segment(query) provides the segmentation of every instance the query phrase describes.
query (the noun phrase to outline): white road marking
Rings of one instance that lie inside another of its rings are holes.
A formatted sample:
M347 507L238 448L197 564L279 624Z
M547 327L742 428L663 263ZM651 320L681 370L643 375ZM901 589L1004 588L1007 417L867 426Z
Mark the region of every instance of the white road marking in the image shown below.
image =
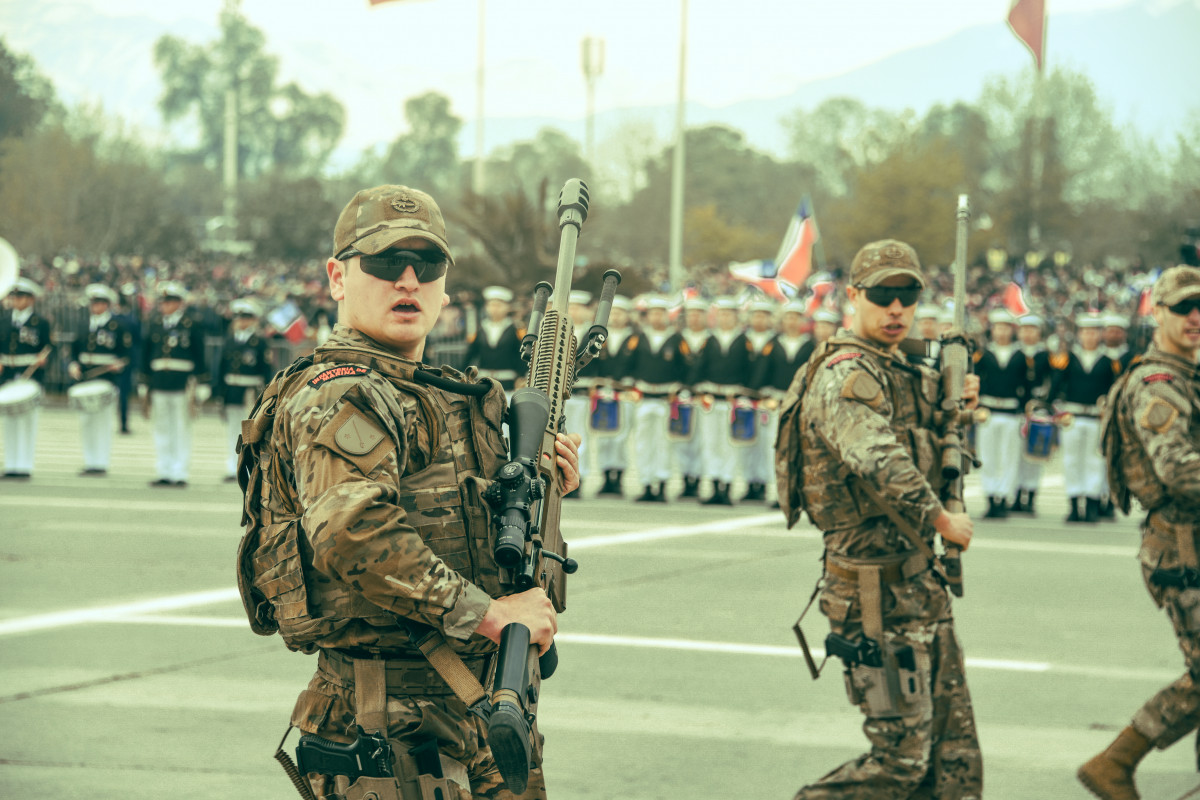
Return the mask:
M70 610L0 621L0 636L57 628L91 622L109 622L127 617L164 611L181 609L238 599L239 595L236 587L177 595L167 596L114 605Z

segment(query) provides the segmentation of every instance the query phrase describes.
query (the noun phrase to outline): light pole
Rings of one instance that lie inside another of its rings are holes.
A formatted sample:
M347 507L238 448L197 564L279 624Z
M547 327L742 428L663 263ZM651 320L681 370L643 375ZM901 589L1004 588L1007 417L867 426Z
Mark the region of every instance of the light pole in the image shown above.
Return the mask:
M478 0L477 65L476 88L477 92L476 113L476 141L475 145L476 156L473 172L473 187L476 194L482 194L484 190L484 80L485 38L485 8L486 0Z
M681 291L684 283L684 274L682 262L684 188L685 146L685 125L684 118L688 0L681 0L680 44L679 57L679 73L675 133L675 144L672 173L669 249L669 274L672 291Z
M604 65L604 51L605 43L602 38L589 36L582 39L581 57L582 69L587 87L587 111L585 144L587 161L595 170L595 86L597 78L603 73Z

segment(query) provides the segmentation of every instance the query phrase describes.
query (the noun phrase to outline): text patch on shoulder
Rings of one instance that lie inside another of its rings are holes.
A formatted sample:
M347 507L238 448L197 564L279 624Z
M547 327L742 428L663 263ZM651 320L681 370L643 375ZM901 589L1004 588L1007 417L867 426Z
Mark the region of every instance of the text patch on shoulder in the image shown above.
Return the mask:
M1170 382L1173 380L1173 376L1168 373L1153 373L1155 374L1148 375L1142 378L1143 384L1150 384L1162 382Z
M846 352L837 355L829 359L826 365L828 368L832 368L837 364L847 360L861 358L863 357L863 353L859 352Z
M324 370L308 381L310 387L316 388L331 380L344 377L355 377L365 375L371 372L369 368L358 365L341 365Z

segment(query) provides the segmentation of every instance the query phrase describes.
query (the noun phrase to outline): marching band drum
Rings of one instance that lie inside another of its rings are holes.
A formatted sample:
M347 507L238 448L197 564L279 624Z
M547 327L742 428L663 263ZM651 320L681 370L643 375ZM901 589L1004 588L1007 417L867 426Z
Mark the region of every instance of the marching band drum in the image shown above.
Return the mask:
M75 384L67 390L68 403L70 408L85 414L96 413L106 410L116 402L118 395L118 388L108 380L100 379L94 379Z
M19 417L37 408L41 405L44 395L42 387L39 383L31 379L18 377L0 386L0 414L7 416Z

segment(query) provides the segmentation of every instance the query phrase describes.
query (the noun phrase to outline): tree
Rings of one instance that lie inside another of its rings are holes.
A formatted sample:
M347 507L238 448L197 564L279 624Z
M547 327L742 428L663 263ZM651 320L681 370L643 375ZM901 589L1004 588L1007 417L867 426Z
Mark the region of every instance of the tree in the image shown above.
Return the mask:
M309 95L293 83L277 87L278 60L264 51L265 36L242 16L235 1L225 6L220 17L221 39L206 46L194 45L174 36L163 36L155 44L154 59L163 76L164 92L158 104L166 122L189 121L199 133L199 143L186 154L214 171L223 161L227 90L235 91L238 122L238 175L253 177L277 168L300 174L311 173L323 166L344 129L345 113L340 103L329 94Z
M0 38L0 141L12 137L18 137L35 128L57 103L52 83L39 73L32 59L28 55L14 53L8 49L4 41Z
M322 183L314 177L291 178L280 171L259 178L245 187L241 211L242 226L255 246L255 257L302 261L332 255L332 225L340 209L326 197Z
M424 190L442 198L456 188L460 166L456 140L464 122L450 112L450 100L438 92L429 92L409 99L404 104L405 114L410 130L396 139L391 145L379 166L383 176L381 183L399 183Z
M540 130L533 140L519 142L498 150L487 162L487 185L502 191L516 191L532 197L537 195L544 181L552 189L546 196L551 209L557 200L557 192L569 178L581 178L590 181L592 171L583 158L579 143L557 129L547 127Z
M811 112L798 110L783 122L789 136L789 155L796 161L809 166L815 171L819 183L810 190L832 197L844 196L849 188L849 176L854 171L880 162L891 154L896 146L906 140L912 124L911 113L896 114L885 110L869 108L855 98L839 97L824 101Z

